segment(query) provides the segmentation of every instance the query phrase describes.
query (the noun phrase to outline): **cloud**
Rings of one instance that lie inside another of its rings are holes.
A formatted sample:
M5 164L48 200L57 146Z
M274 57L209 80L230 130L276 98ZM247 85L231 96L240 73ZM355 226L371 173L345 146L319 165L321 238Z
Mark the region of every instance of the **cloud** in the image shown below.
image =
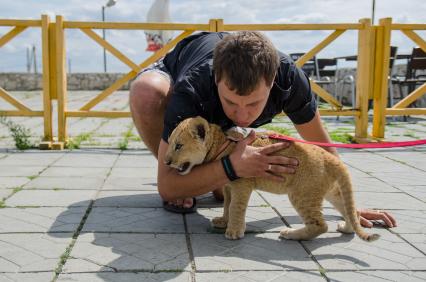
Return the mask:
M270 0L258 1L236 0L232 1L222 0L170 0L171 16L174 22L195 23L206 23L212 18L223 18L225 23L356 23L359 19L371 17L371 6L372 0L347 1L343 0L312 0L308 1L294 0ZM0 13L0 18L33 19L40 19L41 14L48 14L53 22L56 15L63 15L65 20L82 21L101 21L101 8L108 0L13 0L2 6ZM102 48L79 30L67 30L66 35L67 54L72 61L73 69L77 71L102 71ZM394 22L407 23L424 23L424 12L426 8L426 0L416 0L404 1L396 0L376 0L376 23L379 18L394 17ZM277 47L285 52L308 51L327 36L331 31L279 31L267 33ZM107 39L117 48L137 63L152 54L145 51L146 42L142 31L132 31L108 30ZM0 64L2 72L7 61L25 62L25 47L33 44L37 46L39 63L41 60L40 32L35 29L30 29L0 49ZM116 5L105 10L107 21L128 22L145 22L147 12L153 1L127 0L119 0ZM357 35L355 31L348 31L320 53L321 56L339 56L355 54L357 46ZM400 45L399 52L409 52L414 44L399 32L393 32L392 37L392 43ZM128 71L127 67L117 60L108 55L109 71ZM5 33L9 29L0 28L0 35ZM425 32L417 32L424 37ZM24 69L25 64L19 64Z

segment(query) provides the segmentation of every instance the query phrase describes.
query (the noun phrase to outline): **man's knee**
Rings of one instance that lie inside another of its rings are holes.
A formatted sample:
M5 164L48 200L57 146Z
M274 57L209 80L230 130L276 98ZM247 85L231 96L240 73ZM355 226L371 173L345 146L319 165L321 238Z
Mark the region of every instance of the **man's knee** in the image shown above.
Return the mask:
M163 108L166 101L168 92L168 88L163 81L159 81L151 78L153 76L141 76L131 83L130 88L129 98L129 102L131 106L131 109L134 108L145 111L150 110L157 111L162 108Z

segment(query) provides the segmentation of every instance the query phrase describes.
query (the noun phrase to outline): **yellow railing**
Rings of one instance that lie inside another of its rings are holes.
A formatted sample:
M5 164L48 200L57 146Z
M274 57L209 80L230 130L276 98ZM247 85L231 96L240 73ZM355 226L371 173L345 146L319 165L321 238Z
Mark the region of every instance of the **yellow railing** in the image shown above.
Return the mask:
M390 108L387 108L388 100L388 88L389 78L388 69L390 57L390 50L391 34L395 29L400 31L419 46L426 53L426 41L419 36L414 30L426 30L426 24L393 24L391 18L386 18L380 20L376 33L375 65L374 102L373 127L372 137L378 139L384 138L386 121L386 116L390 115L394 116L403 115L426 115L426 108L406 108L412 103L422 96L426 94L426 83L425 83L410 93L402 100Z
M43 109L39 111L32 110L26 106L0 86L0 97L17 109L15 110L0 110L0 116L20 116L39 117L43 117L44 121L44 141L49 142L53 141L52 118L52 106L50 96L50 88L49 83L50 79L49 74L49 55L47 51L48 49L49 36L48 32L49 18L43 14L41 20L0 20L0 26L7 27L12 27L10 31L0 37L0 48L2 47L29 27L41 28L42 43L43 77Z
M225 24L222 19L211 19L207 24L139 23L93 22L65 21L62 16L57 16L56 21L51 23L48 15L43 15L41 20L0 20L0 26L9 26L14 27L0 38L0 48L28 27L40 27L42 31L43 85L43 111L37 111L31 110L0 87L0 96L18 110L12 111L0 111L0 115L13 116L39 116L44 118L44 139L43 146L61 149L67 140L67 119L77 117L98 117L115 118L130 117L130 111L101 111L93 109L128 81L135 77L138 72L159 59L175 46L178 42L196 31L226 31L249 30L276 31L303 30L330 30L331 33L299 59L295 64L302 66L341 35L348 30L358 30L357 75L356 86L357 92L355 109L346 108L334 97L312 80L311 85L314 92L331 105L331 109L319 109L322 115L354 116L355 120L355 137L358 141L362 142L368 139L368 99L374 99L374 107L373 137L383 137L386 115L426 114L426 109L406 109L405 107L426 92L426 86L423 85L393 107L386 109L388 69L384 66L389 65L389 51L391 30L400 30L424 50L426 50L426 42L412 30L426 30L426 25L414 25L392 24L391 19L382 19L379 26L371 26L371 19L361 19L358 23L326 24ZM66 72L65 65L66 58L65 50L66 38L65 34L67 29L79 29L91 39L96 42L129 67L130 71L92 99L76 110L68 109ZM158 51L139 64L134 62L112 45L100 37L93 29L150 30L181 30L182 32ZM53 142L52 125L52 102L55 98L58 103L58 142Z
M343 105L334 97L311 79L310 83L313 91L332 106L333 110L320 109L321 115L330 115L355 116L355 137L358 141L362 141L367 137L368 119L368 98L372 89L368 86L371 84L371 74L373 70L370 63L372 57L373 31L370 19L361 19L358 24L343 23L341 24L224 24L223 20L219 19L217 25L219 31L256 30L267 31L312 30L333 30L333 32L296 61L296 65L301 67L323 49L330 44L347 30L358 30L358 45L357 90L358 92L355 109L343 109Z
M102 117L113 118L130 117L130 112L122 111L97 111L91 110L97 105L104 100L118 89L124 84L136 76L139 71L153 63L162 57L176 45L180 41L191 34L196 31L216 31L216 20L210 20L208 24L183 24L161 23L123 23L101 22L86 22L64 21L62 16L56 16L56 44L57 48L56 57L58 107L58 146L61 147L63 143L67 141L67 118L74 117ZM89 37L100 45L121 61L127 65L131 70L121 78L116 81L110 86L91 100L87 102L78 110L67 110L67 103L66 73L65 66L65 29L79 29ZM183 30L180 34L169 42L159 50L142 62L138 64L132 61L117 49L94 32L92 28L99 29L143 30Z

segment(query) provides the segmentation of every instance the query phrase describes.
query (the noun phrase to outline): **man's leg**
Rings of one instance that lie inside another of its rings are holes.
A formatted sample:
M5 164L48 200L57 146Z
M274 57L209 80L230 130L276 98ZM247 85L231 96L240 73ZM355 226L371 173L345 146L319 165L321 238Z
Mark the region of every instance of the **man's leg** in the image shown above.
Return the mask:
M171 82L163 75L154 71L150 71L141 74L131 85L129 99L130 108L133 120L139 134L145 144L157 159L158 157L158 149L163 129L164 116L166 107L171 91ZM178 200L176 204L180 206L189 207L193 206L193 200L190 198L183 200Z

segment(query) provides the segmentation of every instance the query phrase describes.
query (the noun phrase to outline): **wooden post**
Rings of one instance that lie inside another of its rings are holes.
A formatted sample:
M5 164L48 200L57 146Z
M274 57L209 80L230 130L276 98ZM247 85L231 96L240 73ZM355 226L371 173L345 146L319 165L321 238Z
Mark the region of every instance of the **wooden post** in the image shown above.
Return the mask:
M359 21L364 27L358 31L358 48L357 71L356 90L357 88L356 103L356 107L360 112L360 116L355 116L355 140L359 143L364 143L367 141L368 127L368 101L372 87L372 73L374 70L374 28L372 27L370 19L362 19Z
M58 111L58 142L55 142L52 147L54 149L63 149L66 142L67 134L66 121L67 99L67 82L65 64L65 40L63 24L63 16L56 16L55 34L56 48L56 61L57 89Z
M48 15L42 15L42 62L43 96L43 101L44 123L44 135L43 142L41 142L39 148L42 149L51 149L51 143L53 140L52 115L52 106L50 92L50 76L49 53L49 30L50 20Z
M388 90L389 63L390 57L390 48L391 32L392 18L383 18L385 19L380 19L376 34L375 70L374 79L374 91L373 98L374 96L373 119L373 128L372 137L378 139L383 139L384 137L386 120L386 113Z
M224 23L223 19L216 19L216 31L219 32L224 31Z

